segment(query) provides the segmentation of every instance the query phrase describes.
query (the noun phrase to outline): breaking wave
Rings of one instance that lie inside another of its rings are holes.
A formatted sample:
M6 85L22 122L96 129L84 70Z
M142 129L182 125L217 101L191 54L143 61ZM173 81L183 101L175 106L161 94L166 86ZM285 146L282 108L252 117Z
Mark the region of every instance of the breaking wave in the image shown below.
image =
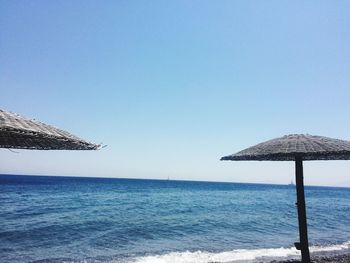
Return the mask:
M286 248L280 247L282 248L256 249L238 249L230 251L215 253L201 251L189 252L191 251L181 252L172 252L161 255L152 255L135 258L133 262L138 263L215 263L231 263L270 262L273 260L291 260L300 258L300 252L294 248ZM325 246L314 246L310 247L310 252L314 255L337 255L350 252L350 241L341 244Z

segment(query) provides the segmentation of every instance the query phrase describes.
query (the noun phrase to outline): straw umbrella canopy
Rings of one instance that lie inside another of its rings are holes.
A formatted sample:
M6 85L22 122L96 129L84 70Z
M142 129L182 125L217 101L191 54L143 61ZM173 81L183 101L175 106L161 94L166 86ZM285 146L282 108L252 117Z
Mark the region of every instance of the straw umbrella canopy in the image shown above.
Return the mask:
M350 160L350 141L335 139L326 137L300 134L291 134L293 135L288 135L261 143L241 151L235 154L229 155L221 158L221 160L244 161L295 161L297 200L300 242L295 243L296 248L301 250L302 258L302 262L306 263L310 263L306 216L305 197L304 193L303 170L302 161L315 160Z
M49 125L42 123L38 121L29 119L8 111L0 110L0 148L39 150L96 150L100 148L100 145L87 142L67 132Z

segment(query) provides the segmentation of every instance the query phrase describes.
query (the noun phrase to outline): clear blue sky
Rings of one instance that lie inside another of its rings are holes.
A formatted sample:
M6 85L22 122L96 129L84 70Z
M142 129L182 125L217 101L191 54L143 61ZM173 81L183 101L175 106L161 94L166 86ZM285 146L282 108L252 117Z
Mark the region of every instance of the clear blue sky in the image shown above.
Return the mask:
M290 162L220 162L219 158L263 141L291 133L306 133L350 140L350 15L350 1L344 1L155 1L14 1L0 0L0 74L1 108L43 121L67 130L87 140L107 144L107 148L97 152L37 151L21 151L17 154L4 149L0 150L0 173L155 178L249 182L288 183L294 176L294 164ZM350 162L305 162L305 179L307 184L350 186Z

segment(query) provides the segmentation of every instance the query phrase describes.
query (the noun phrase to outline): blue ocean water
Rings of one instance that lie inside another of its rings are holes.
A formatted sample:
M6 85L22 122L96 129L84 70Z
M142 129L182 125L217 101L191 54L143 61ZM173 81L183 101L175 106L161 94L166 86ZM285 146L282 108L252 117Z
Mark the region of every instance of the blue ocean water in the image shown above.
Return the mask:
M295 205L296 195L294 186L276 185L152 180L29 176L0 175L0 262L157 262L268 262L274 259L289 259L298 257L300 252L293 248L293 243L298 240L297 213ZM329 253L345 253L350 251L350 188L312 187L305 188L310 241L312 254Z

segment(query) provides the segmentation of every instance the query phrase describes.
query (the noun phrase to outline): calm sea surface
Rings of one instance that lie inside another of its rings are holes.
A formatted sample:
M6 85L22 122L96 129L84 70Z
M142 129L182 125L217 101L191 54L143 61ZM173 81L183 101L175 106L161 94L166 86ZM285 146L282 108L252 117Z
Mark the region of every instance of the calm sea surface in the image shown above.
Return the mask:
M0 175L0 262L156 262L196 262L200 263L217 262L268 262L273 259L288 259L298 257L299 253L293 247L293 243L298 240L297 215L295 204L296 195L294 186L205 182L87 178ZM312 254L345 253L350 251L350 188L306 187L306 196L310 243Z

